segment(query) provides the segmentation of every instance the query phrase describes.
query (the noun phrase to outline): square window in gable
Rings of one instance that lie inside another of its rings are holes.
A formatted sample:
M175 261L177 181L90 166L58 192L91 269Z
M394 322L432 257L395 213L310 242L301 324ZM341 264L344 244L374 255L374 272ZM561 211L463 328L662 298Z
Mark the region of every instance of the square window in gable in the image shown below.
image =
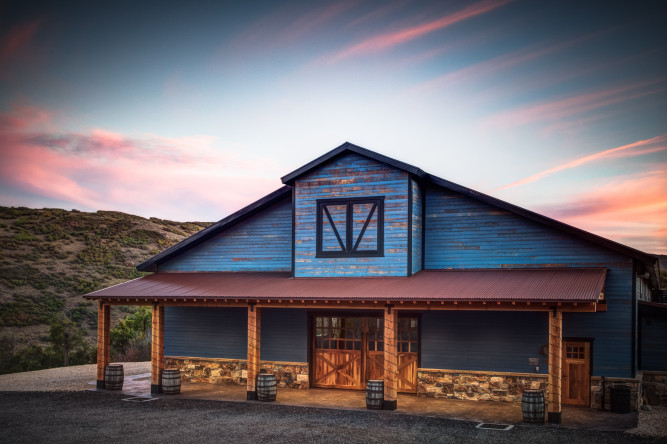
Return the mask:
M343 257L384 256L383 238L384 226L383 220L384 212L384 197L366 197L362 198L336 199L317 199L316 250L316 257Z

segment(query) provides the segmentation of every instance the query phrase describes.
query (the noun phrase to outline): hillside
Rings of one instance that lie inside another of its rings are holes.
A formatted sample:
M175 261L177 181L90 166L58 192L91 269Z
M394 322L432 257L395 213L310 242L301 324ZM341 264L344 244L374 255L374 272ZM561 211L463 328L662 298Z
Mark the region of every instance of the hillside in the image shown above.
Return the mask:
M154 218L147 219L119 212L101 211L90 213L57 209L39 209L0 207L0 339L3 355L15 353L32 345L46 345L54 320L64 316L75 323L85 342L93 346L96 339L97 307L93 302L83 300L80 295L144 275L134 269L135 265L209 225L201 222L176 222ZM115 320L135 310L128 307L111 310Z

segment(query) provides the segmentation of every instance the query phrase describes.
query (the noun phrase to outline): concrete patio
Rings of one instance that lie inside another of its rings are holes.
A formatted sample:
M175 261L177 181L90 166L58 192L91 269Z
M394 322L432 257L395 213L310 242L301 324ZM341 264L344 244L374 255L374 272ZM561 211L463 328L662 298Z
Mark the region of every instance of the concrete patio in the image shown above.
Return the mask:
M410 394L399 394L397 413L496 424L523 424L521 404L425 398ZM122 393L130 397L138 397L148 399L201 399L205 400L260 403L258 401L246 401L246 386L183 382L180 395L150 395L150 373L125 376ZM365 391L325 389L300 390L284 388L278 388L275 404L294 406L349 410L366 410ZM623 431L637 426L638 413L619 414L582 407L563 406L562 427L610 431ZM91 391L107 392L105 390L91 389ZM96 385L94 380L91 385Z

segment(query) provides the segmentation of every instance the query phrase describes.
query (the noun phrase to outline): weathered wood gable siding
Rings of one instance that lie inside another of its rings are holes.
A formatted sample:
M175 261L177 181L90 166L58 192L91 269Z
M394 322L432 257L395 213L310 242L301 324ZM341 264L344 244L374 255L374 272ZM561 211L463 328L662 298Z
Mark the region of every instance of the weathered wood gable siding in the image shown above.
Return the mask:
M292 225L292 211L290 199L286 199L259 213L183 253L177 257L159 266L160 271L291 271Z
M599 313L565 313L563 317L563 337L594 338L592 365L594 374L599 376L632 377L631 353L632 345L632 259L594 244L537 223L479 201L448 190L433 187L426 190L425 238L426 242L425 269L523 268L538 267L606 267L608 271L605 287L605 296L608 302L608 311ZM548 327L545 321L544 330Z
M391 166L354 154L347 154L333 160L321 168L297 180L295 184L295 277L318 276L370 276L374 275L403 276L407 274L407 250L408 174ZM384 257L360 257L316 258L316 199L359 197L365 196L384 196Z
M511 372L535 373L535 367L529 365L529 358L540 358L539 373L548 373L548 366L542 361L546 358L539 354L542 346L548 343L547 314L532 312L491 312L453 311L427 311L422 314L421 337L421 368Z
M423 225L423 201L422 190L417 181L411 179L412 207L412 273L416 273L422 269L422 253L423 247L422 243Z
M165 355L205 358L247 359L247 308L165 307ZM263 309L261 317L261 342L260 356L263 361L307 362L307 318L306 311L302 309Z

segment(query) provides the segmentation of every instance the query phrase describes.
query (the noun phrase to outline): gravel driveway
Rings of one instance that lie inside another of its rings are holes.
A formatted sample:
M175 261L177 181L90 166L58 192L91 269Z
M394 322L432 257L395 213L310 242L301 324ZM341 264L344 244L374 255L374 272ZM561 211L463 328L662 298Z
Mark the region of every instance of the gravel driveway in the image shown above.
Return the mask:
M87 381L95 379L94 365L0 376L0 442L184 442L200 441L238 443L253 442L393 443L412 442L490 442L513 443L519 442L562 443L666 442L664 438L652 438L626 433L567 429L559 426L529 426L519 425L508 431L477 429L476 423L408 415L379 411L356 411L295 407L254 402L226 402L171 398L162 398L145 402L124 401L125 396L114 393L86 391ZM126 375L146 373L146 363L133 363L125 367Z

